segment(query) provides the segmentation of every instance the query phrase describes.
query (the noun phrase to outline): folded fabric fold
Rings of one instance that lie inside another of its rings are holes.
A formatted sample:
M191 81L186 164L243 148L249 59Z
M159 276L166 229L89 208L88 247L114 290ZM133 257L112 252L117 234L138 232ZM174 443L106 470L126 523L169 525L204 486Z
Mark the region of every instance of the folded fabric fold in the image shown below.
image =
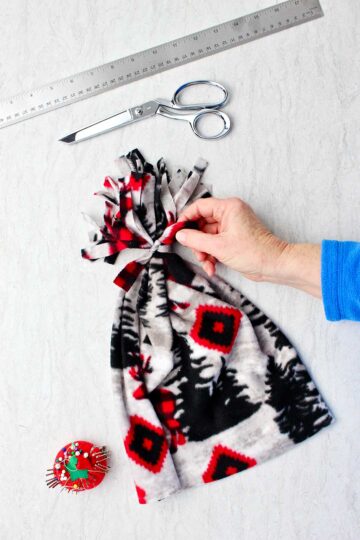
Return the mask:
M211 194L201 180L208 163L200 159L189 174L180 168L171 178L162 159L158 161L157 170L145 160L137 149L117 160L122 176L117 179L106 177L103 191L96 193L105 199L105 214L90 221L94 227L89 246L82 251L82 257L91 260L102 259L116 267L119 291L111 337L111 372L121 426L121 436L131 466L138 499L141 504L162 499L178 490L215 481L245 470L283 452L318 432L333 421L332 415L293 346L278 327L242 294L217 276L209 280L197 266L184 261L171 247L177 230L197 224L177 221L178 216L188 203Z

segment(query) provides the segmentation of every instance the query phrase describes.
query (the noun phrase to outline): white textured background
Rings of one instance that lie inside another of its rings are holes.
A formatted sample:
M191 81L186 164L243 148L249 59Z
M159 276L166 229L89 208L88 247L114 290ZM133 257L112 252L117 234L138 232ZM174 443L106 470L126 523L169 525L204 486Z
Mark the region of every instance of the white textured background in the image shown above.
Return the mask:
M87 228L79 211L113 166L113 158L138 146L151 162L163 155L171 167L182 165L190 168L199 154L211 162L205 178L212 184L215 196L243 196L275 231L290 240L319 241L323 238L360 240L360 64L360 4L354 0L323 0L324 18L186 66L153 77L0 131L1 336L0 419L0 540L37 539L210 540L283 540L351 540L359 538L360 324L326 322L320 302L294 290L249 282L230 272L227 278L266 311L293 340L337 419L335 425L290 452L247 473L175 495L162 502L144 506L138 505L124 454L109 379L109 342L116 288L112 283L114 269L104 264L92 265L80 258L80 248L87 243ZM100 0L1 0L0 39L0 95L4 97L270 5L271 0L197 0L190 1ZM158 117L72 147L56 141L71 130L158 95L168 97L180 83L196 78L213 78L229 87L232 99L226 110L234 120L231 135L216 143L197 140L187 125ZM112 471L97 490L73 496L45 487L45 473L60 445L80 437L108 445L113 452Z

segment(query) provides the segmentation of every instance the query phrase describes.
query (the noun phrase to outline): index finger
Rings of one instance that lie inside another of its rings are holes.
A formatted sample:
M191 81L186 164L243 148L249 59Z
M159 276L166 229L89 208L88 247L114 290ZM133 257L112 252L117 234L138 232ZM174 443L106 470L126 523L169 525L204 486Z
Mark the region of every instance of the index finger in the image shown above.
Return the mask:
M185 221L187 220L194 221L204 217L207 221L214 222L218 221L219 207L221 204L221 200L213 197L208 197L206 198L198 199L183 210L178 219L180 221Z

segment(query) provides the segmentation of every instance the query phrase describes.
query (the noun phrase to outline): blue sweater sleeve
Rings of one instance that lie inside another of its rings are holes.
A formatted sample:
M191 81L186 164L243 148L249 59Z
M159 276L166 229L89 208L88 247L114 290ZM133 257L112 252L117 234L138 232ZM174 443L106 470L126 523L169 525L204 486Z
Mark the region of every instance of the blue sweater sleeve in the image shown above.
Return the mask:
M360 321L360 243L347 241L343 242L331 240L323 240L321 246L321 282L323 302L326 318L331 321L336 321L344 319L356 321Z

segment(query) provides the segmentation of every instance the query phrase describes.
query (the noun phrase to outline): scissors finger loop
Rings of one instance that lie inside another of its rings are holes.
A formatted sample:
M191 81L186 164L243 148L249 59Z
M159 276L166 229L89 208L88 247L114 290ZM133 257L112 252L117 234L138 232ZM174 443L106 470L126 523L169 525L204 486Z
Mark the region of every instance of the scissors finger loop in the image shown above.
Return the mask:
M195 115L191 122L191 126L193 131L198 137L209 140L214 139L218 139L225 136L229 132L231 124L230 119L227 114L217 110L211 109L202 111ZM199 129L199 124L200 120L209 115L215 115L221 119L223 123L222 129L217 133L213 135L206 134L205 132Z
M195 108L199 108L216 109L221 108L227 101L229 96L227 91L225 87L218 83L214 81L208 80L199 80L195 81L191 81L184 84L177 89L172 99L172 103L179 108L186 110L190 110ZM215 87L221 90L223 97L221 101L213 102L209 102L190 104L185 104L180 102L181 96L184 93L186 89L192 86L196 86L198 85L203 85Z

